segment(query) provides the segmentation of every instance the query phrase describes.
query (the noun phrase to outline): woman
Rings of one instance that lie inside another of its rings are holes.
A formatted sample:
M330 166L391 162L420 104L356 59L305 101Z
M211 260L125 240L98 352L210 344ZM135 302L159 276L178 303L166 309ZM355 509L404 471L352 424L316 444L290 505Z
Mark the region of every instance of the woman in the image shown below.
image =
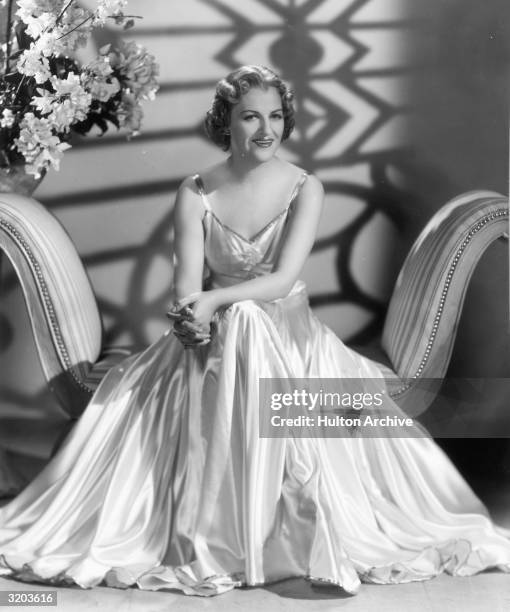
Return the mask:
M0 571L20 578L75 583L86 588L101 583L150 589L177 588L188 594L213 595L239 586L265 583L292 576L304 576L319 583L335 584L354 594L362 581L384 583L424 580L444 571L467 576L492 566L510 571L510 542L493 526L484 507L439 448L427 437L391 438L345 437L339 438L259 437L259 380L304 377L381 379L376 366L352 351L314 317L309 308L304 285L297 278L314 241L324 194L319 180L275 155L293 128L292 97L284 83L270 69L242 67L220 82L207 121L208 134L230 154L225 161L183 182L176 200L176 303L172 311L177 339L168 332L149 348L108 373L77 426L55 458L26 490L0 512ZM385 396L386 407L399 414L398 408Z

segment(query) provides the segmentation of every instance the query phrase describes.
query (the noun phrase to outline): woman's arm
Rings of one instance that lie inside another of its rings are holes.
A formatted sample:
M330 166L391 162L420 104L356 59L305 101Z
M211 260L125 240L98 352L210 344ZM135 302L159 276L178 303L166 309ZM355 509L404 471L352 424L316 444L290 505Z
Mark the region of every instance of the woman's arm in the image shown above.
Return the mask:
M174 277L175 297L176 301L193 293L202 291L204 260L204 236L202 223L203 207L199 196L194 188L193 179L188 178L180 185L176 198L174 212Z
M281 251L278 260L272 273L228 287L204 292L200 295L192 295L179 302L179 307L193 303L194 320L203 325L210 320L215 311L222 306L249 299L269 301L286 296L297 279L312 248L316 235L324 198L324 190L319 180L313 176L308 176L299 193L294 204L295 208L289 220L289 228Z
M175 307L175 303L184 297L202 290L204 259L204 237L202 224L203 206L195 189L193 179L188 178L181 185L177 193L174 210L174 306L167 314L174 322L174 333L184 346L194 346L208 342L210 338L208 327L203 328L192 320L192 313L189 307Z

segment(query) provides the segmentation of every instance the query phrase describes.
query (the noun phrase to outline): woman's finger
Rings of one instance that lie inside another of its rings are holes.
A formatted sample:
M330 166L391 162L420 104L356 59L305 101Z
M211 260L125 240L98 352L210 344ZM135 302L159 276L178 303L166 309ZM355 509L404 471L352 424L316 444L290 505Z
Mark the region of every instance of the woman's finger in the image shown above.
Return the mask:
M171 310L166 312L166 317L172 320L179 320L183 318L183 313Z
M204 333L192 333L186 332L179 330L174 330L174 335L176 335L179 339L183 339L189 342L201 341L210 339L210 334Z
M194 333L203 333L205 330L197 324L193 322L184 319L178 320L174 323L174 329L178 329L180 331L184 331Z
M210 339L206 339L208 340L203 340L199 342L189 343L185 344L184 346L187 348L194 348L196 347L205 345L209 343L210 341Z
M200 294L200 292L196 292L177 300L174 304L174 309L176 310L180 310L196 301L197 298Z

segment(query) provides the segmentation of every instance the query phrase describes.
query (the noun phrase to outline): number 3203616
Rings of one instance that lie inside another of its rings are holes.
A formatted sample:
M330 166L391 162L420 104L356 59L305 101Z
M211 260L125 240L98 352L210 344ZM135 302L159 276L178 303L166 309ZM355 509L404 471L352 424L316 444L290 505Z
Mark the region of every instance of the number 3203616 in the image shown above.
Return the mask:
M57 591L0 591L0 606L17 606L15 605L24 606L57 606Z

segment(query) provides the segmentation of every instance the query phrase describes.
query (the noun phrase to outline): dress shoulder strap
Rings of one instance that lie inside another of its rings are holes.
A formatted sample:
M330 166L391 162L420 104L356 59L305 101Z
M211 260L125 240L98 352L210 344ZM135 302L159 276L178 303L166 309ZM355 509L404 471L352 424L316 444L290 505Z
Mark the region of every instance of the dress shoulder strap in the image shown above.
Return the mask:
M205 192L205 189L203 181L200 175L198 173L192 176L198 191L201 196L205 209L210 211L211 209L210 205Z
M299 193L300 190L302 186L305 182L307 180L308 174L307 172L303 172L292 193L288 206L292 204Z

